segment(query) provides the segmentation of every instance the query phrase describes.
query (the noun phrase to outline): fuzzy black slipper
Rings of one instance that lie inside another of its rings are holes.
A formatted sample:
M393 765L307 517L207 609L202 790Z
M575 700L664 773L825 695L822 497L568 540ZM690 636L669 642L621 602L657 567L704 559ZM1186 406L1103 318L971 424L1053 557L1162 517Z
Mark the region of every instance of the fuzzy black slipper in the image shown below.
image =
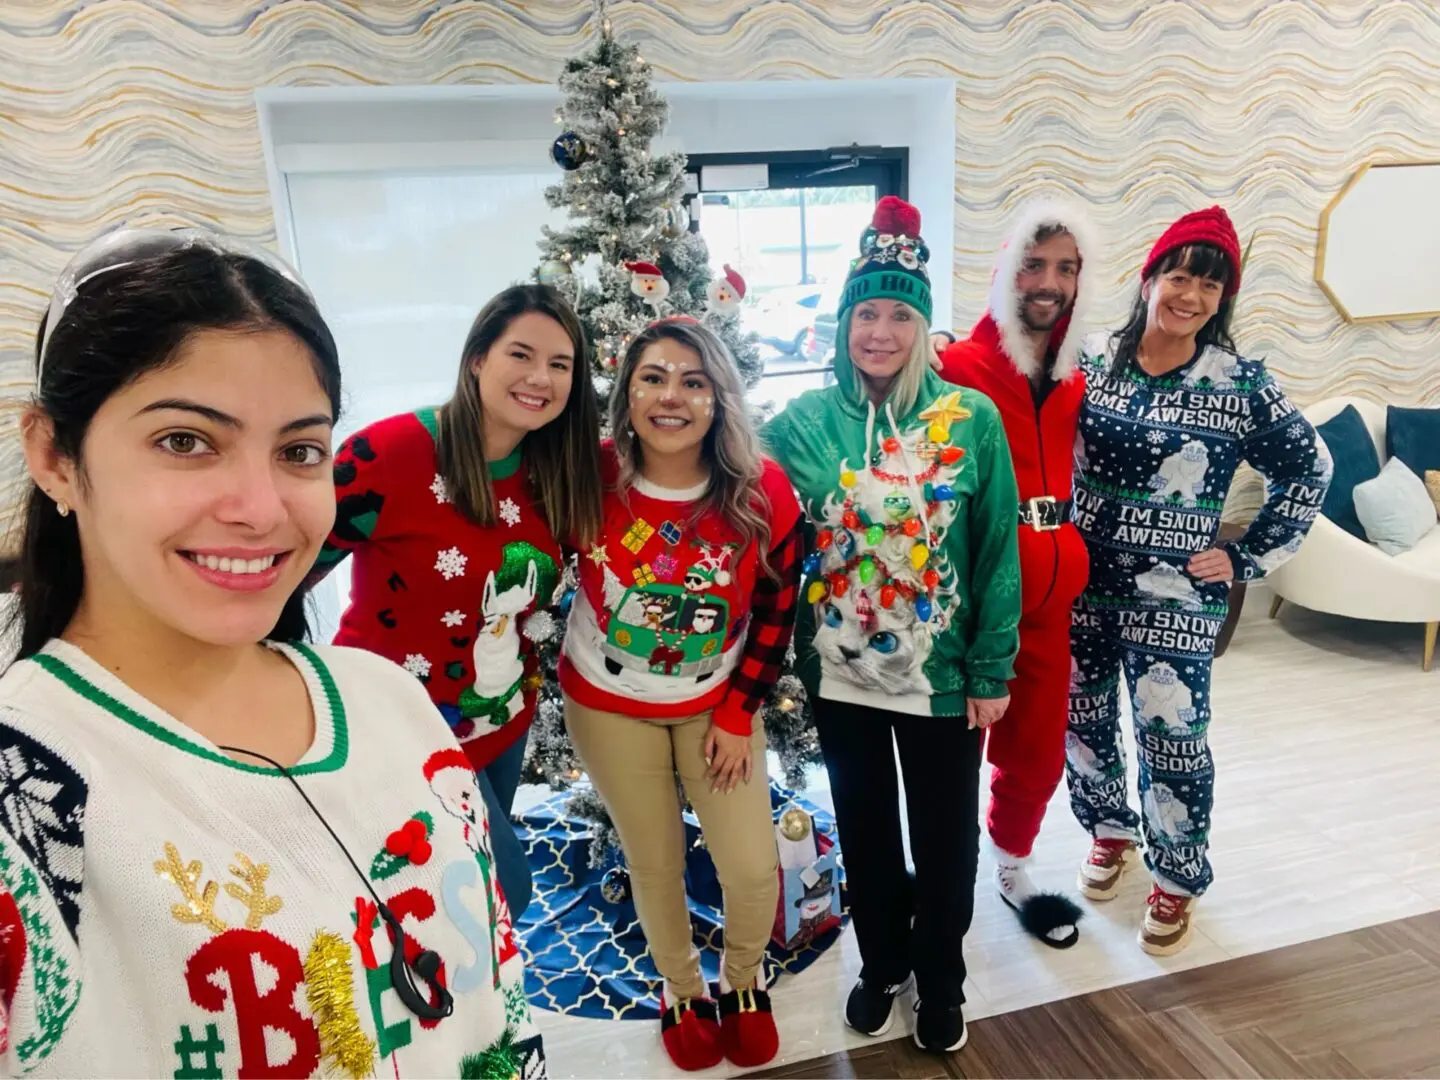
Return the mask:
M1084 913L1078 905L1062 894L1042 892L1036 894L1017 906L1002 894L1001 898L1016 912L1023 928L1044 945L1057 949L1067 949L1078 943L1079 935L1077 925ZM1066 926L1072 927L1071 933L1059 939L1049 936L1050 931Z

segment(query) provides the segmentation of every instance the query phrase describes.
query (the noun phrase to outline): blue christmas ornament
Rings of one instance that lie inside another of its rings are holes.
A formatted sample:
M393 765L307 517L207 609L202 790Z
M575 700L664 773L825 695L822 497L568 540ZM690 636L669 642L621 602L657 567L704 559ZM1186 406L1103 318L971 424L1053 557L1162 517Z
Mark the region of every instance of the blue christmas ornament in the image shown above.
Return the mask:
M813 575L818 571L821 565L822 557L820 552L812 552L804 559L803 568L806 575Z
M932 605L930 600L926 597L922 596L918 596L915 601L914 607L918 619L923 623L929 622L932 614Z
M954 489L949 484L941 484L935 486L933 494L934 500L938 502L952 501L955 497Z
M851 532L847 529L842 528L837 530L835 534L835 545L837 549L844 558L848 559L854 554L855 542Z
M565 591L560 600L559 606L562 613L568 615L574 599L576 589L570 589Z

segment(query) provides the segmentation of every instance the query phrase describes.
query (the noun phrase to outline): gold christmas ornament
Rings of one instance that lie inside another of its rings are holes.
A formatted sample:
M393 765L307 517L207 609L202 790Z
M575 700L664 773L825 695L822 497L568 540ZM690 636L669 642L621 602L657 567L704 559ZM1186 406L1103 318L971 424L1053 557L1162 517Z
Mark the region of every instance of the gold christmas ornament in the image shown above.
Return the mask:
M805 811L796 806L791 806L781 813L780 826L781 835L789 841L796 842L803 840L810 834L811 826L811 818Z

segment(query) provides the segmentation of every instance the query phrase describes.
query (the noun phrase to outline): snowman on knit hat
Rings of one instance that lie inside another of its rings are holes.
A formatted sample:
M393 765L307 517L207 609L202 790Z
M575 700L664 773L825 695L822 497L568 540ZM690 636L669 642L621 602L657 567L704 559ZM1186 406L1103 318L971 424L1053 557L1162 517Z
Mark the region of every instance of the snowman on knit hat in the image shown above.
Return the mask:
M746 284L742 276L726 263L723 268L724 276L711 281L707 288L707 295L710 311L727 312L737 309L746 294Z
M670 285L659 268L650 262L625 262L625 268L631 272L630 291L652 306L658 314L661 305L669 295Z
M464 751L453 746L435 752L425 762L423 768L425 779L447 813L461 821L466 844L472 852L483 854L488 858L490 854L488 835L489 824L482 811L483 806L475 771Z
M686 571L683 582L684 587L688 592L697 594L705 591L713 584L722 588L731 582L731 574L725 565L730 555L730 550L724 547L715 552L707 546L702 546L702 556Z

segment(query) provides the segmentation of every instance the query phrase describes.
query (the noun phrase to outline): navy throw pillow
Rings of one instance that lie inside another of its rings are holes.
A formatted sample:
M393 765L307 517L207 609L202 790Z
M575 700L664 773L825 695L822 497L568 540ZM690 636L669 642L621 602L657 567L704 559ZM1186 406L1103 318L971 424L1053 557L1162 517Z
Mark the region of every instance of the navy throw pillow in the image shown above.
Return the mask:
M1366 540L1365 532L1355 509L1353 492L1356 485L1374 478L1380 474L1380 464L1374 443L1363 419L1353 405L1347 405L1339 414L1315 428L1330 451L1334 464L1333 479L1322 506L1323 515L1359 539Z
M1428 470L1440 470L1440 408L1413 408L1390 406L1387 410L1386 450L1389 457L1398 458L1422 479Z

